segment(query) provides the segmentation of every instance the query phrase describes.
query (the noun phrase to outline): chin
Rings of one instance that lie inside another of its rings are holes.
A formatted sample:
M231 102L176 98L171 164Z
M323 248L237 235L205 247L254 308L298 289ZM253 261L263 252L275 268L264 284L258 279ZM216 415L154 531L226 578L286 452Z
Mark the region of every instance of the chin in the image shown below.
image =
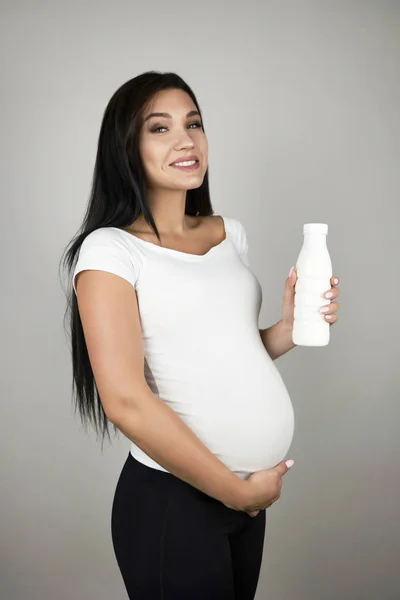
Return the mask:
M192 185L185 188L186 189L188 190L195 189L199 188L202 184L202 181L197 184L192 184Z

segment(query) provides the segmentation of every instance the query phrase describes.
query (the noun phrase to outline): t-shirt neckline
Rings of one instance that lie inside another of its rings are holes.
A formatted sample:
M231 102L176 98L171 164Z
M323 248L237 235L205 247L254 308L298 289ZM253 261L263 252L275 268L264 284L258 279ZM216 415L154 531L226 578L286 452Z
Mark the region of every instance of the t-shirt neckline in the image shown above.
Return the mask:
M201 255L194 254L188 253L174 249L164 247L148 241L142 239L137 236L118 227L108 227L111 229L115 229L129 236L139 243L151 248L162 253L170 254L188 260L194 261L198 261L205 260L209 256L215 251L219 249L228 242L228 231L225 219L222 215L218 215L223 219L225 234L225 238L220 242L214 246L209 249L205 254Z

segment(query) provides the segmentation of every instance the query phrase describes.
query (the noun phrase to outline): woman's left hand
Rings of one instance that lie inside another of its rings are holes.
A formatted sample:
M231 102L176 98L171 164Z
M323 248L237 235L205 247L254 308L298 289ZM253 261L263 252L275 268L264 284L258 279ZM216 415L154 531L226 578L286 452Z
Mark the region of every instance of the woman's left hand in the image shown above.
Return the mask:
M282 323L288 328L293 328L294 318L294 309L295 287L297 279L297 273L294 267L286 281L283 300ZM331 298L327 298L327 302L332 301L323 307L328 309L323 314L326 321L331 325L337 322L338 318L337 313L340 305L335 299L340 295L340 291L337 286L339 282L339 278L336 276L331 277L331 288L324 294L331 294Z

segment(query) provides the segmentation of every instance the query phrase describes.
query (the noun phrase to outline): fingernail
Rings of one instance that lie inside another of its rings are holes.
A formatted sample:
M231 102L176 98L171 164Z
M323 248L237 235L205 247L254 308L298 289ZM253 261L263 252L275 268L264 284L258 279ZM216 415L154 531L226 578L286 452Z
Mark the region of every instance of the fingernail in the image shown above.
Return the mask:
M289 273L288 277L290 278L293 272L295 267L293 266L292 266L289 272Z
M325 293L325 297L328 298L334 297L333 296L333 292L332 292L328 291L330 292Z
M294 462L294 460L289 460L284 463L286 464L288 468L291 468L293 466Z
M335 279L333 280L335 285L338 284L338 279L337 278L333 278Z

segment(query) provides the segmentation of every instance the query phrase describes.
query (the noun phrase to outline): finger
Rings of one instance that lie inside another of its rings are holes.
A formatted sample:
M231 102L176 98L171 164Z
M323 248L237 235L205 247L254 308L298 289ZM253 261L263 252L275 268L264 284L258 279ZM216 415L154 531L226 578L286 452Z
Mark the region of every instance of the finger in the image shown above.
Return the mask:
M278 500L281 496L280 492L270 503L269 506L270 506Z
M328 305L322 306L320 310L321 314L327 314L325 315L332 314L333 314L337 312L340 306L341 305L337 302L332 302Z
M333 276L331 279L331 284L334 286L338 285L340 280L339 279L337 276Z
M281 494L278 494L277 496L266 505L263 508L264 510L271 507L281 496Z
M324 298L331 300L331 299L336 298L340 295L340 290L337 288L331 288L331 289L326 291L324 294Z
M291 467L290 465L289 467L285 461L282 461L273 468L278 471L278 472L281 476L287 473L287 472Z
M339 317L335 314L331 314L329 315L325 315L325 317L326 321L330 323L331 325L337 322L338 318Z

